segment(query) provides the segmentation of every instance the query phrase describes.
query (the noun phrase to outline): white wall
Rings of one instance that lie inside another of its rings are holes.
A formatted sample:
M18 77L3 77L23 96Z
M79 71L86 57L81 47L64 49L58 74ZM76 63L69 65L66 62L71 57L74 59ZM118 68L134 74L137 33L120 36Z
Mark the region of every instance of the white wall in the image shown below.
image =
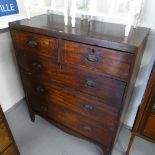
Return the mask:
M150 35L148 39L148 40L145 51L142 61L140 69L138 76L133 93L129 108L126 117L125 122L124 122L127 126L132 127L134 122L135 117L138 109L138 107L141 103L146 86L149 78L150 73L152 69L153 64L155 60L155 35Z
M24 6L22 0L17 0L18 5L19 9L19 14L2 17L0 17L0 103L1 104L4 111L8 110L10 108L19 101L24 98L25 95L24 94L20 79L18 70L16 62L14 55L13 47L12 42L10 35L9 30L1 30L3 28L9 27L8 26L8 22L11 21L21 19L26 17L26 14Z
M0 30L0 104L1 104L4 111L8 110L11 107L20 100L24 97L23 89L22 88L16 63L13 50L11 38L9 32L7 31L1 32Z
M144 26L152 28L154 31L155 33L155 17L154 19L155 11L155 0L145 0L144 7L141 18L141 25Z
M153 64L155 60L155 17L154 19L155 11L155 1L153 0L146 0L144 6L141 19L141 26L143 26L151 28L150 35L149 35L146 47L142 61L140 70L138 76L133 94L128 111L127 116L126 114L125 124L130 127L132 127L134 122L135 117L138 109L138 107L141 103L145 89L147 85L147 84Z

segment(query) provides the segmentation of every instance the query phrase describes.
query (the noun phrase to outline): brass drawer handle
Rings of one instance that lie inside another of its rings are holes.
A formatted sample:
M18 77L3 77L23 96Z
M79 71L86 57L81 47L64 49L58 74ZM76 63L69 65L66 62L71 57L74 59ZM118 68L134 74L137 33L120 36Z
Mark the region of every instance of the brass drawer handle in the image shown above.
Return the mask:
M83 107L86 111L93 111L94 109L94 107L93 106L88 104L84 104Z
M34 69L38 71L42 69L42 65L40 63L34 62L33 61L33 65L32 63Z
M99 62L99 56L98 56L94 54L88 54L87 59L88 61L94 63Z
M91 87L95 87L96 84L95 81L91 80L87 80L86 82L86 86Z
M36 91L40 93L44 93L45 91L45 89L41 86L37 86L36 89Z
M86 125L87 126L83 126L83 129L88 132L92 132L92 128L91 127Z
M88 61L91 63L95 63L99 62L99 56L95 54L95 49L92 49L92 50L91 54L88 54L87 58L87 62Z
M32 48L34 48L39 44L35 41L33 40L29 40L31 41L28 41L28 46Z

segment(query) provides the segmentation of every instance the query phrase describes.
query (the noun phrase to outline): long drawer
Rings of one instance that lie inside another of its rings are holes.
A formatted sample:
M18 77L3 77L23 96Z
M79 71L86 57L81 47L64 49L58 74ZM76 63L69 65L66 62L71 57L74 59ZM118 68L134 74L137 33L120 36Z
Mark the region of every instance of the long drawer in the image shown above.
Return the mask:
M29 96L29 101L33 109L34 110L45 116L49 117L50 119L54 120L59 123L75 131L76 131L89 138L93 138L96 141L106 146L110 146L112 138L113 133L112 129L102 126L99 122L95 121L94 121L90 118L84 116L69 109L71 108L67 107L63 106L65 105L56 104L52 102L49 102L45 100L41 100L41 98L34 98L34 96L32 97Z
M63 67L62 70L57 71L59 72L50 72L51 75L50 76L52 80L62 84L73 88L80 91L80 92L84 93L101 98L102 99L106 102L110 104L112 104L119 107L122 105L122 101L124 94L125 89L126 87L126 83L121 81L120 81L101 75L92 74L88 72L83 72L82 70L71 67Z
M33 102L38 102L38 99L43 101L41 102L44 103L44 101L51 102L64 106L67 108L79 113L82 115L92 119L92 120L100 122L103 126L111 128L112 130L116 127L117 119L119 115L119 109L115 107L109 105L104 102L100 99L87 95L82 94L77 91L75 91L66 87L63 87L59 85L57 85L53 83L47 83L47 81L42 81L42 85L40 80L36 79L35 77L32 81L32 79L25 78L24 83L29 99L33 99L32 103Z
M92 46L84 44L67 41L63 40L65 41L62 41L62 50L63 48L62 57L62 62L65 64L67 64L82 67L99 72L107 74L124 79L128 79L130 68L133 59L133 55L128 53L117 51L109 49Z

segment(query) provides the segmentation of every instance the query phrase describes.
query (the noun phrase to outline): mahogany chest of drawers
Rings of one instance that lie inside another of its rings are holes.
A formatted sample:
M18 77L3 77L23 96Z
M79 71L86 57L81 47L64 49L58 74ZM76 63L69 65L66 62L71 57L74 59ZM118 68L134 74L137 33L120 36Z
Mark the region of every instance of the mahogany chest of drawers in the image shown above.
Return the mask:
M10 23L10 30L16 52L15 52L23 84L32 121L35 119L35 114L38 114L52 122L60 128L71 134L85 138L99 145L103 150L106 155L110 155L118 134L129 103L143 53L145 44L149 30L145 28L132 29L129 38L124 38L124 25L110 24L97 21L88 22L79 20L77 23L76 28L72 28L71 25L64 26L62 16L54 15L41 15L28 20L27 19Z
M2 110L0 105L0 155L19 155L19 152L13 138L11 133L7 122L4 115Z

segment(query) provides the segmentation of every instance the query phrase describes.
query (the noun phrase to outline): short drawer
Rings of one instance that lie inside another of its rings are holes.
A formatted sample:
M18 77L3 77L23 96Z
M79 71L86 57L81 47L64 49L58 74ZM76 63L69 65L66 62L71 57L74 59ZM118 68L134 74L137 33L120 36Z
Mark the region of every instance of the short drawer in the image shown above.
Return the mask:
M17 55L17 59L19 66L21 70L21 73L25 74L30 75L34 74L40 76L40 75L44 75L44 76L48 75L48 72L51 71L53 72L59 69L57 64L56 63L56 59L52 60L52 59L48 57L44 57L39 55L28 54L24 54L19 52Z
M57 55L56 51L57 45L57 40L55 38L51 38L41 35L31 33L22 31L12 30L11 31L11 32L14 44L17 51L21 52L32 53L39 54L47 56L55 56Z
M46 83L47 84L38 85L38 82L34 81L30 81L26 83L26 86L27 92L29 99L30 103L34 104L36 101L36 109L37 107L39 102L43 103L46 102L50 103L51 102L58 104L76 112L95 121L100 122L103 126L111 128L112 130L116 127L117 119L119 115L119 109L115 107L108 105L98 98L97 98L87 95L82 94L77 91L59 85ZM36 110L41 110L42 108L38 109ZM39 90L37 91L40 87L40 92Z
M10 136L10 134L7 128L3 117L0 117L0 153L4 151L12 142L12 140Z
M112 137L113 131L107 128L106 128L96 121L93 121L93 120L83 116L70 110L69 109L59 105L51 102L49 103L48 103L44 100L45 101L41 103L41 100L37 99L38 100L34 100L34 98L31 98L32 103L31 103L34 110L38 111L41 114L48 117L53 120L77 132L82 134L82 135L92 139L106 146L110 146L112 139Z
M62 43L63 52L62 61L64 64L68 64L77 66L84 67L91 70L107 74L113 76L118 77L123 79L127 79L129 76L129 72L133 57L133 54L131 54L114 50L87 45L64 40Z
M80 92L88 94L94 96L99 97L105 101L107 103L112 104L116 106L121 106L122 102L122 100L126 86L126 83L121 81L106 77L107 76L91 74L88 72L84 72L81 70L75 68L67 67L63 67L61 71L57 72L51 72L50 74L51 80L58 82L56 83L61 83L61 84L75 89L80 91Z

